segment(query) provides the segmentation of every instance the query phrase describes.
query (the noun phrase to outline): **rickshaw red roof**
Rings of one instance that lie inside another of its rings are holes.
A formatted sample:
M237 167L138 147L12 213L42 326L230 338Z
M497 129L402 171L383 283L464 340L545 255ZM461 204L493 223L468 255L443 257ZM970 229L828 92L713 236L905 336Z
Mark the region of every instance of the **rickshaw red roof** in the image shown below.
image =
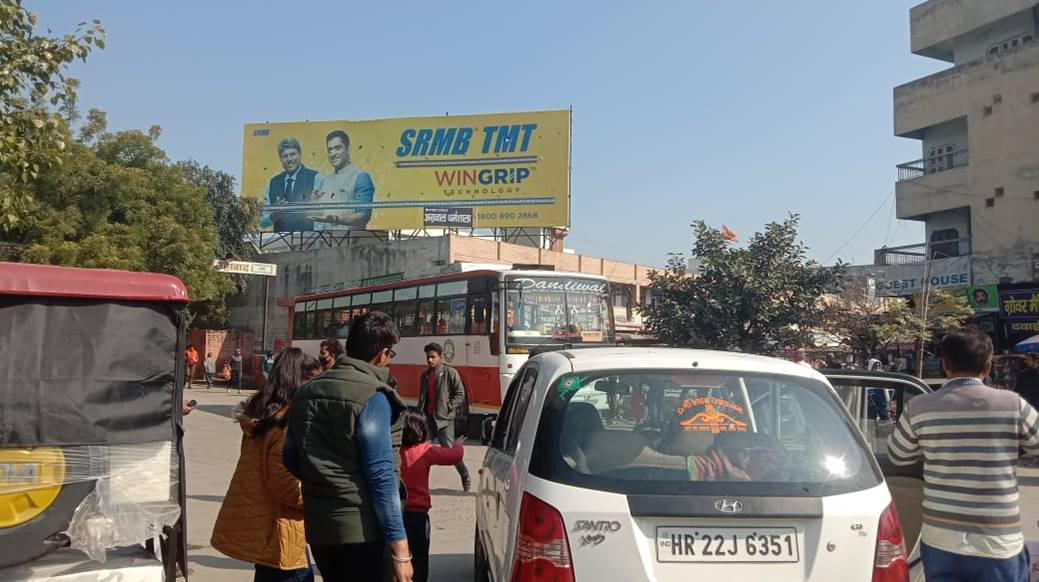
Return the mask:
M109 299L139 301L164 301L189 302L187 288L177 277L163 274L122 271L118 270L74 268L32 264L0 262L0 295L12 295Z

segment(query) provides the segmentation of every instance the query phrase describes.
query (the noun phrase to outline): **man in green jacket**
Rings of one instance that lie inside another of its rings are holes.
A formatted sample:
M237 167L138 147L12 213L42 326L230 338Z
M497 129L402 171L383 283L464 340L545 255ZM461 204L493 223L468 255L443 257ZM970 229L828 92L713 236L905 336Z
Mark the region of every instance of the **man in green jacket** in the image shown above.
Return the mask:
M464 406L466 397L463 383L457 370L443 362L443 347L435 341L426 345L424 349L428 367L420 376L418 408L426 414L429 424L430 439L445 447L452 447L455 439L455 419ZM470 491L471 481L463 459L455 466L461 478L463 491Z
M385 313L374 311L353 320L343 356L329 370L297 391L288 414L288 430L283 457L285 465L302 483L306 537L323 578L328 581L353 580L380 581L386 579L387 549L392 560L393 582L410 582L412 575L411 557L402 520L399 453L401 443L403 402L394 390L388 368L399 336L393 320Z

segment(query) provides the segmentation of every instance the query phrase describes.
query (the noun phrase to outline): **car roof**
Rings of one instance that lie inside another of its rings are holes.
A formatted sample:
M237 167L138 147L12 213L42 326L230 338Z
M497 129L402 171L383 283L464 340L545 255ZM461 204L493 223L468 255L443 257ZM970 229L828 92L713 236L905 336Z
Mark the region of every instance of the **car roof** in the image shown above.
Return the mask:
M815 379L825 381L825 377L814 369L789 361L770 357L734 352L678 348L644 347L606 347L596 348L568 349L542 353L539 358L556 360L567 359L575 372L596 370L601 371L635 369L665 369L670 370L681 369L732 372L777 374Z

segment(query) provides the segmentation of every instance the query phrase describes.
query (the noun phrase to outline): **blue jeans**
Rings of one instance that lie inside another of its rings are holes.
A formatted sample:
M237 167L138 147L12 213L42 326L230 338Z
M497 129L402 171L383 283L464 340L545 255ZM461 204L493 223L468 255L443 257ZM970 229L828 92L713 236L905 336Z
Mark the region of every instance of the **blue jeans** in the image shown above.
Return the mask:
M314 576L313 570L311 566L294 570L282 570L267 566L258 564L254 564L255 569L254 582L314 582Z
M1004 559L998 559L969 556L951 553L922 544L921 553L927 582L1029 582L1030 557L1027 548L1016 556Z

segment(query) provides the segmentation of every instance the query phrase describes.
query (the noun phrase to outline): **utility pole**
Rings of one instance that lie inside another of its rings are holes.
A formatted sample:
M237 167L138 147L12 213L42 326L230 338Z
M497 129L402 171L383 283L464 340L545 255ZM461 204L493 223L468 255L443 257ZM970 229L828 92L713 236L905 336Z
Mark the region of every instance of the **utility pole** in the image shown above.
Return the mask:
M927 321L929 306L930 283L931 259L931 247L930 242L926 242L925 247L924 268L921 299L921 319L919 333L915 342L916 376L923 379L924 339L926 335Z

